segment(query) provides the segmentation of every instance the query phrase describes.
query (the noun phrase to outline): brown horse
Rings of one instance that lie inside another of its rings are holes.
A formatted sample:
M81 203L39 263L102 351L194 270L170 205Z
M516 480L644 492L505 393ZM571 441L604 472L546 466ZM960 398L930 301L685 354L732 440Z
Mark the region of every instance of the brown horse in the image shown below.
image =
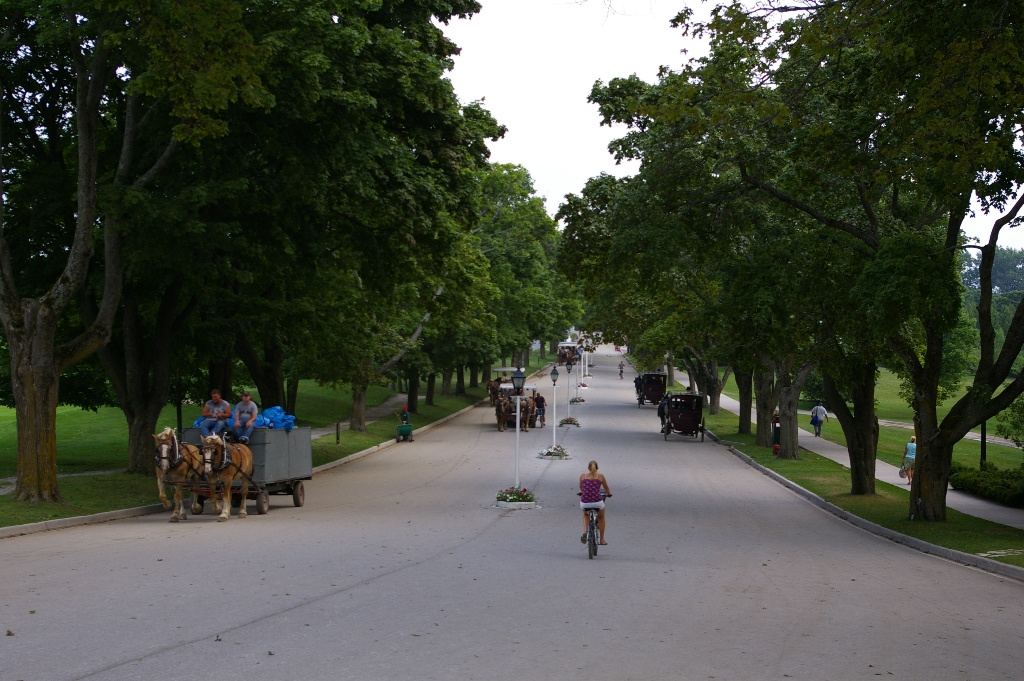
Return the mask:
M230 518L230 500L232 496L232 483L237 480L241 483L238 517L242 518L247 516L246 504L253 467L253 458L251 450L243 444L227 443L221 436L212 435L202 438L202 452L204 469L209 479L211 496L216 513L218 506L216 488L218 483L223 484L223 498L220 502L221 511L218 521L224 521Z
M498 399L500 396L500 389L501 383L500 379L488 380L486 385L491 404L492 406L496 406Z
M152 435L156 441L155 472L159 497L165 509L175 509L169 521L187 520L186 507L182 500L184 483L201 477L203 462L199 449L193 445L179 442L173 429L167 426L161 433ZM167 499L164 484L174 485L174 498L173 503ZM196 513L197 505L193 499L193 513Z
M508 416L513 413L513 407L511 401L505 397L499 397L495 407L495 414L497 425L499 431L505 431L507 426Z
M535 404L532 397L528 397L520 399L520 431L530 431L530 422L535 409Z

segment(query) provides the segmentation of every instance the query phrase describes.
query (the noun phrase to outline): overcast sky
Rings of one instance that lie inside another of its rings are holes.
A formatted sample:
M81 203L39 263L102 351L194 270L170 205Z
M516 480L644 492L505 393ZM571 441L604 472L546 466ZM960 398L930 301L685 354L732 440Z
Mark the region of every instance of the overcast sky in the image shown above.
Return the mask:
M687 4L704 17L710 9L703 0L481 0L482 11L468 20L455 20L443 30L462 49L449 76L462 103L483 99L486 107L509 130L504 139L491 144L492 162L520 164L531 173L537 194L544 197L549 213L554 214L567 193L579 193L590 178L604 172L619 176L636 173L636 165L616 165L607 148L609 141L626 133L624 128L601 127L597 107L586 100L595 81L636 74L648 82L655 82L661 65L677 69L690 57L703 55L704 46L686 39L668 23ZM1024 227L1002 233L999 245L1024 249ZM992 218L973 220L968 233L987 240Z

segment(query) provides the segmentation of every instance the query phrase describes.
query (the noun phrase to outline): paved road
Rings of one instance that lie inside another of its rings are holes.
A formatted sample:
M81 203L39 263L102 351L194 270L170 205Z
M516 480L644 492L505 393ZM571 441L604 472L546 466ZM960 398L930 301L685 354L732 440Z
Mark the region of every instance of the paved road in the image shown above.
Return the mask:
M247 679L646 679L1012 679L1024 668L1024 584L925 555L865 533L812 506L708 440L661 439L653 406L637 409L630 380L619 381L612 352L599 354L584 405L572 409L584 427L554 431L573 457L567 461L541 461L535 453L552 442L551 427L521 435L521 481L540 495L541 509L505 512L494 507L494 492L513 483L515 434L497 432L485 407L394 447L320 474L307 485L307 506L293 509L284 497L273 497L270 514L220 524L205 515L174 526L158 515L0 540L0 632L0 680ZM609 509L608 546L591 562L578 540L582 524L575 494L576 479L590 458L598 460L615 493ZM565 390L560 389L558 412L564 416Z

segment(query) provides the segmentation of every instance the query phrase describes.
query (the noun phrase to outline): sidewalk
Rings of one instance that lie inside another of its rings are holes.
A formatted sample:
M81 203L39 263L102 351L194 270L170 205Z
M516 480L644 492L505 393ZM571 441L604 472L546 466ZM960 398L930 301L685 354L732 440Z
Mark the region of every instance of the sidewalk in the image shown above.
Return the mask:
M946 501L947 507L977 517L1024 530L1024 509L1006 507L950 488L947 492ZM849 453L846 448L822 438L815 438L811 432L801 428L800 447L834 461L849 469ZM899 478L897 466L876 460L876 479L897 486L906 486L906 480ZM739 405L738 401L723 394L720 401L721 408L735 414L739 413ZM756 419L756 415L752 414L752 418Z

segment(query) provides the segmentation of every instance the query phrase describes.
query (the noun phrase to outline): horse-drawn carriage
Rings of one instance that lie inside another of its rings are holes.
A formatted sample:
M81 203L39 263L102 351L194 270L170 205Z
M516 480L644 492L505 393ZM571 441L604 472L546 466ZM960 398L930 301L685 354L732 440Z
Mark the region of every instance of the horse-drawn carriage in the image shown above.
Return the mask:
M666 396L665 419L662 429L665 441L671 432L700 438L700 441L704 442L705 420L702 414L704 402L704 395L695 393L670 393Z
M499 431L504 431L509 427L516 428L516 402L515 391L511 384L501 384L494 404L496 422ZM532 427L538 427L538 416L534 399L537 389L535 385L524 384L519 402L519 424L520 430L527 431Z
M557 351L557 365L560 366L570 363L576 364L581 360L582 354L582 346L575 342L567 342L559 343Z
M666 394L667 386L667 374L664 372L650 372L639 374L634 380L638 407L642 407L645 402L657 405Z
M269 495L291 495L295 507L304 506L305 494L302 480L312 479L312 453L310 428L303 427L286 430L259 428L254 430L247 445L252 457L252 473L248 477L236 475L231 486L231 505L238 508L244 503L242 496L244 491L246 499L255 499L257 513L261 515L269 511ZM185 483L185 487L202 498L224 497L224 486L213 485L207 480L200 479ZM204 444L199 428L187 428L183 431L182 442L203 448ZM229 454L232 446L228 442Z

